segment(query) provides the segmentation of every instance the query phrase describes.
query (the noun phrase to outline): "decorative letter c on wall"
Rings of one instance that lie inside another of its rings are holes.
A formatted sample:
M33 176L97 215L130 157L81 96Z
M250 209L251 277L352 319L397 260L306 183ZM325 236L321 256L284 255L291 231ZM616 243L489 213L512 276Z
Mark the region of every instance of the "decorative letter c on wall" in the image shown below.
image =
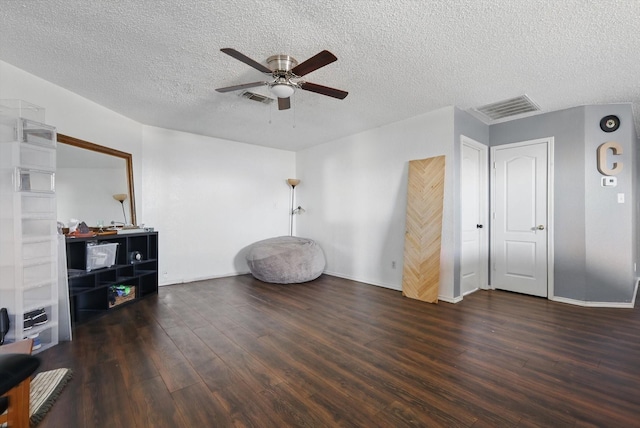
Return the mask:
M612 168L608 168L607 158L607 154L610 148L613 155L619 155L623 154L622 146L616 142L606 142L599 146L597 150L597 167L599 172L604 175L610 176L619 174L623 168L623 162L613 162Z

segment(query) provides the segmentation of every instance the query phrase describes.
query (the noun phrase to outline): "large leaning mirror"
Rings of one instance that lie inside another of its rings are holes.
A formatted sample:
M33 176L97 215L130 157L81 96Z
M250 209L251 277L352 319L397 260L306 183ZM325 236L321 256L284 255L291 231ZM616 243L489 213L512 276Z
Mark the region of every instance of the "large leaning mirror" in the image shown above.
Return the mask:
M56 182L57 216L59 221L68 226L71 219L83 220L89 227L110 227L112 220L116 225L129 224L136 225L136 217L132 161L131 154L58 133ZM119 194L118 199L124 199L122 203L113 196Z

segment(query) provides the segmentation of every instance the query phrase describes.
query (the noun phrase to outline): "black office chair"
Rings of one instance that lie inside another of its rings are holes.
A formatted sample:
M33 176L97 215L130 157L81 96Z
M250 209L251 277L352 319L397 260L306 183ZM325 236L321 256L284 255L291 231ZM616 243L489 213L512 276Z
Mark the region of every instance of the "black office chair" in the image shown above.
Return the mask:
M8 428L29 428L29 409L30 377L40 365L40 360L36 357L26 354L5 354L0 356L0 424L6 421ZM8 410L6 415L1 414Z

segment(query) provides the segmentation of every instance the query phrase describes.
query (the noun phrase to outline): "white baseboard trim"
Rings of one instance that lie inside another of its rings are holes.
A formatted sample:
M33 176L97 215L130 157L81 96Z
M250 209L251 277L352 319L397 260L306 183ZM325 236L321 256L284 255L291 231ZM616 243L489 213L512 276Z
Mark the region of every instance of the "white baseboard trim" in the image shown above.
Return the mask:
M587 307L608 308L634 308L634 302L599 302L583 301L561 297L554 297L549 297L549 300L561 303L569 304L577 306Z
M638 287L638 280L636 284L632 302L598 302L584 301L562 297L556 296L549 296L548 300L577 306L588 307L613 308L633 308L635 305L635 299ZM494 290L496 289L489 284L489 290Z
M448 303L455 304L460 302L464 299L463 298L462 296L454 297L443 296L439 295L438 298L439 301L442 301Z
M158 286L172 285L188 283L207 280L214 279L230 277L238 276L248 274L250 274L250 270L245 272L235 272L219 275L199 277L189 278L188 279L170 280L166 282L159 282Z
M208 276L177 280L172 280L165 282L159 282L159 286L164 286L188 283L213 279L223 278L243 275L252 273L249 271L244 272L236 272L220 275ZM337 273L328 271L324 271L323 274L362 283L364 284L376 286L397 291L402 291L400 286L370 281L364 281L360 279ZM437 300L454 304L463 300L462 296L455 297L439 295Z
M340 274L333 272L326 271L322 273L324 274L354 281L369 285L377 286L398 291L402 291L402 288L395 285L381 283L370 281L365 281L361 279L354 278L346 275ZM439 301L443 301L449 303L457 303L462 301L462 297L454 297L439 295L438 298Z
M401 288L396 285L381 283L379 282L367 281L346 275L340 274L333 272L328 271L324 271L323 274L327 275L341 278L370 285L381 287L398 291L401 291Z

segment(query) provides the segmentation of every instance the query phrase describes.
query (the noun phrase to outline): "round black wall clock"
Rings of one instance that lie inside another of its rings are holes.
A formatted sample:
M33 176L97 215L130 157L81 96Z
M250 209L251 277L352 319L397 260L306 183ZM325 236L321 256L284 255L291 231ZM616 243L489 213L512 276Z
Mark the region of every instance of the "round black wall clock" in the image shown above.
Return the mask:
M603 131L608 133L616 131L619 127L620 125L620 121L618 117L614 115L610 115L603 117L600 122L600 127Z

